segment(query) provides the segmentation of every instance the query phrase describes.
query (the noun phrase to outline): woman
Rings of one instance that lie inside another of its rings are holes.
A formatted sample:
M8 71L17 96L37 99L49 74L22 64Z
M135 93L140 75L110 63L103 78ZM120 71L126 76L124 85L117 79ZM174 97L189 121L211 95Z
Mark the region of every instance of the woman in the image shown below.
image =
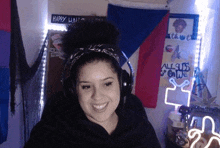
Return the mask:
M113 25L104 21L81 21L69 27L67 32L63 38L63 51L69 56L66 64L69 77L64 79L64 92L60 92L54 95L46 104L41 120L33 129L29 141L25 144L25 148L46 147L54 148L59 147L65 148L80 147L84 148L89 147L126 148L130 147L135 148L143 147L152 148L161 148L153 128L148 120L143 107L139 99L130 93L129 89L125 89L122 85L124 77L124 72L120 67L119 63L120 59L120 50L117 46L118 37L119 33ZM122 99L126 97L126 102Z

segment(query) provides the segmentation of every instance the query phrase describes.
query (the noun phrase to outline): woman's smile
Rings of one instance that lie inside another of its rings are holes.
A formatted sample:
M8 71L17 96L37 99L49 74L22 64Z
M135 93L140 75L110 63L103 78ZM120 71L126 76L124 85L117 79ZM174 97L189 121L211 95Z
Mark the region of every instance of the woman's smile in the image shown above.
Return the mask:
M94 111L99 112L104 112L108 106L108 103L104 103L102 104L93 104L92 106L94 110Z

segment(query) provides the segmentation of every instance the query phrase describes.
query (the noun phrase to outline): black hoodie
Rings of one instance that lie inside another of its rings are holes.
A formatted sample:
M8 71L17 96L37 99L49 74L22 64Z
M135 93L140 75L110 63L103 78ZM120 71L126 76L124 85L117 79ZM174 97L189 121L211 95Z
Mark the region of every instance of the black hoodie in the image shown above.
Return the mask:
M88 120L80 106L77 100L65 98L62 92L56 94L49 100L45 106L43 114L41 119L32 130L30 138L23 148L91 148L155 148L159 148L161 147L159 143L154 130L152 126L148 120L143 107L139 99L135 96L131 95L127 98L126 102L123 107L119 107L116 111L119 118L117 126L114 132L110 136L107 132L103 127L99 125Z

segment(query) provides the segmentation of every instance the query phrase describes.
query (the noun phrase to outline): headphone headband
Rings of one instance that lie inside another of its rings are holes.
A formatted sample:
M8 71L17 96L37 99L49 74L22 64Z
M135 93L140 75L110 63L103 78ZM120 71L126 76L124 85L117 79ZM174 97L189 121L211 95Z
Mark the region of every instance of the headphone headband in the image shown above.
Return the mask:
M134 83L134 73L133 68L128 58L124 52L122 50L121 52L123 56L126 60L126 62L130 70L130 76L129 74L130 78L130 83L131 87L130 85L132 91Z
M70 68L71 69L74 64L79 58L85 54L88 54L92 52L97 52L104 53L112 57L119 63L119 57L117 53L118 50L116 46L105 44L97 44L93 45L90 45L84 48L77 48L73 51L76 51L72 54L70 56L67 62L68 64L69 62Z

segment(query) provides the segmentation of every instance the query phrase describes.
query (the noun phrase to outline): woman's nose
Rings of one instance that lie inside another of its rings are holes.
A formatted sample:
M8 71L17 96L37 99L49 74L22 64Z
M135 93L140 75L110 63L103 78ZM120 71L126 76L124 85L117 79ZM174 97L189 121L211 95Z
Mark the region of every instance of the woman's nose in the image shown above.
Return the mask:
M96 87L95 87L93 91L93 93L92 97L94 100L98 100L102 99L102 92L100 88Z

